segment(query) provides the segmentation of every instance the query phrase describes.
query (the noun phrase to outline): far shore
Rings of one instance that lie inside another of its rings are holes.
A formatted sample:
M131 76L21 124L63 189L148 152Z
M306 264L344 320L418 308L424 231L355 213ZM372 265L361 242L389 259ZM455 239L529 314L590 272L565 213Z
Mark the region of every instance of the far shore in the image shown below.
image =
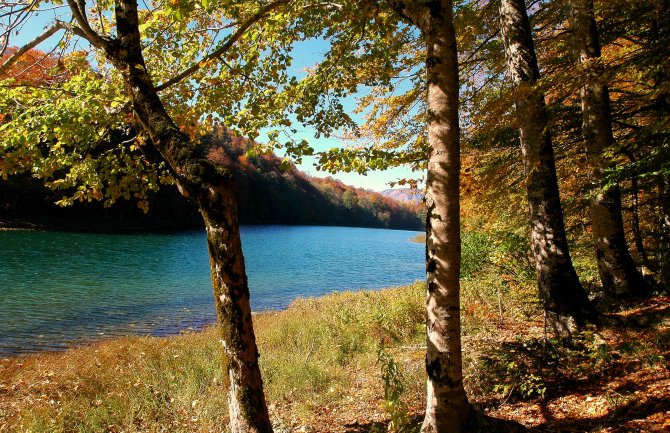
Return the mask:
M59 221L44 223L33 223L22 221L7 221L0 220L0 231L34 231L57 232L90 233L161 233L180 232L198 230L205 230L204 225L187 223L183 224L154 224L150 226L145 224L131 225L126 225L106 222L102 223L87 223L73 224L69 221ZM356 226L350 225L325 224L317 223L311 224L307 223L295 224L264 222L258 223L241 223L239 227L248 226L285 226L364 228L371 229L407 231L419 232L418 228L408 227ZM423 235L419 234L416 239Z

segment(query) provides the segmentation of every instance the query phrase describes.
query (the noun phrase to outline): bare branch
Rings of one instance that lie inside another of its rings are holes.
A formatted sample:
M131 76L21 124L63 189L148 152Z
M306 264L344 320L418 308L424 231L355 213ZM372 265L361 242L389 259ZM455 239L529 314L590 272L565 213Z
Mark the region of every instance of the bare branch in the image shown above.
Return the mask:
M224 55L244 34L251 26L262 19L271 11L276 8L289 2L289 0L277 0L263 7L246 21L240 25L236 32L231 35L225 43L216 50L204 57L193 65L172 78L156 87L156 91L161 91L181 81L201 69L201 66L210 60L217 59Z
M23 25L30 15L30 11L37 5L38 0L32 0L30 3L23 5L16 4L10 5L7 12L2 14L3 18L7 18L9 22L0 35L2 38L2 47L0 50L0 55L4 55L5 51L8 47L11 33L17 29L23 26ZM16 17L12 19L12 15L16 15Z
M2 64L0 66L0 74L5 73L8 69L10 67L25 54L60 30L65 30L83 38L88 40L87 35L78 27L59 20L56 20L53 24L40 35L20 48Z

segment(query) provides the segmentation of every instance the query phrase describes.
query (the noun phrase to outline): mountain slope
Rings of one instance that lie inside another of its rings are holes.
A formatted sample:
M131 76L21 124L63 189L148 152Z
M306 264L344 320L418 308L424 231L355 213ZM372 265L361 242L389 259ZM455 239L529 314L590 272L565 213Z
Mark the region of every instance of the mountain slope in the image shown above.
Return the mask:
M245 224L277 224L332 225L393 228L398 229L420 229L422 225L421 217L414 207L404 205L377 193L349 186L331 178L310 178L292 166L287 170L281 170L281 160L274 155L247 157L248 143L243 139L232 136L220 128L202 141L208 147L210 159L216 163L231 167L237 179L240 223ZM172 186L164 187L150 199L150 211L146 215L131 202L120 202L107 209L99 203L78 203L68 208L60 208L53 204L60 197L45 188L36 180L23 176L0 182L0 227L35 227L70 230L158 230L201 227L199 213Z
M404 203L420 204L424 198L424 194L415 189L411 188L394 188L392 189L387 189L380 192L381 195L388 197L399 202Z

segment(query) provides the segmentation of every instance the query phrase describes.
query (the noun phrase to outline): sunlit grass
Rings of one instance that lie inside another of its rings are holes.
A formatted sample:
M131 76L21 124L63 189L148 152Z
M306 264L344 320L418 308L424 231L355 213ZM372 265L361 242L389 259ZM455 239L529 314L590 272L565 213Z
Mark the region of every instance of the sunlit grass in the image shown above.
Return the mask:
M206 432L226 431L226 391L223 386L218 338L214 328L202 331L168 338L134 337L115 339L68 351L0 361L0 431L13 432ZM308 411L314 405L336 399L349 386L352 372L359 368L375 370L376 352L378 345L394 346L420 343L423 333L423 285L418 283L410 286L374 292L339 293L316 299L298 299L286 311L258 314L254 318L269 403L287 401L298 411Z

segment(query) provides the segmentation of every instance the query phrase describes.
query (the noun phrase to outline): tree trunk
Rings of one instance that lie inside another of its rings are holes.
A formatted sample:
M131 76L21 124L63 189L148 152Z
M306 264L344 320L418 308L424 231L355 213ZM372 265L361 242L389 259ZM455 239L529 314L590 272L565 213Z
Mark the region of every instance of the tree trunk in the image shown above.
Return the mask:
M428 141L431 149L428 161L426 192L427 213L426 226L426 270L427 274L426 325L427 351L426 355L427 387L427 403L422 432L439 433L459 433L465 431L474 413L463 388L460 311L460 206L459 202L460 140L458 109L459 87L457 51L451 1L411 2L398 1L390 2L396 11L420 29L426 45Z
M235 433L263 433L272 432L263 390L249 301L249 293L240 238L234 180L230 170L212 165L189 137L180 131L167 113L146 70L141 50L136 0L125 1L117 0L115 6L118 39L112 41L105 46L106 55L121 72L135 111L154 144L172 169L180 191L183 195L197 203L206 225L210 260L211 275L223 350L224 370L227 377L230 424L231 431Z
M223 349L223 357L224 371L227 372L228 402L231 432L271 432L272 428L269 418L258 361L259 355L256 344L249 299L249 293L240 237L237 214L236 191L232 176L222 178L220 183L206 186L210 193L198 200L200 211L205 221L210 259L211 276Z
M472 409L467 399L463 386L460 311L460 214L459 191L460 155L458 105L459 89L457 52L451 2L443 2L443 7L425 12L426 18L423 31L427 52L426 64L428 92L427 98L429 154L426 190L427 215L426 264L427 277L426 318L427 345L426 368L428 377L427 390L427 405L422 432L462 432L472 416Z
M426 263L427 283L426 306L426 333L427 345L426 356L427 388L426 409L421 431L425 433L461 433L469 431L496 431L502 433L527 432L523 426L515 422L490 418L476 412L468 400L463 384L460 306L460 273L461 251L460 226L460 136L458 106L459 98L459 77L456 38L451 0L413 1L388 0L397 13L420 29L426 45L427 113L428 139L430 150L427 167L426 195L427 212L426 223Z
M670 290L670 175L661 172L657 174L659 222L658 227L658 266L660 282L666 290ZM658 125L663 125L667 127L667 123L670 118L670 87L668 83L670 79L670 69L665 62L664 67L656 67L653 74L654 84L654 93L653 102L655 110L654 122ZM666 54L668 45L670 41L670 0L661 1L662 6L656 6L650 28L651 49L659 53ZM664 133L653 139L652 145L661 147Z
M661 282L666 290L670 289L670 178L667 176L659 176L659 185L660 217L659 257L660 255L660 276Z
M544 307L548 323L557 334L569 334L575 329L597 318L595 311L578 279L570 258L564 226L551 139L548 127L548 119L543 93L534 87L540 77L526 8L524 0L501 0L500 7L501 31L503 38L509 73L518 94L515 104L516 114L519 129L531 224L531 244L535 259L540 294Z
M642 266L651 272L652 266L644 244L640 225L639 208L639 191L640 191L637 174L634 172L631 176L631 196L632 194L631 224L634 241ZM631 152L628 156L634 164L635 159Z
M589 205L591 218L591 225L599 273L606 294L620 298L638 296L648 292L650 288L637 269L627 247L623 223L620 189L618 185L602 187L602 181L606 170L612 166L603 155L603 151L613 145L612 121L608 86L602 80L601 54L596 23L593 14L593 0L572 0L572 29L577 52L584 72L584 81L581 91L582 110L583 116L582 130L585 137L589 179L592 185L592 194Z

